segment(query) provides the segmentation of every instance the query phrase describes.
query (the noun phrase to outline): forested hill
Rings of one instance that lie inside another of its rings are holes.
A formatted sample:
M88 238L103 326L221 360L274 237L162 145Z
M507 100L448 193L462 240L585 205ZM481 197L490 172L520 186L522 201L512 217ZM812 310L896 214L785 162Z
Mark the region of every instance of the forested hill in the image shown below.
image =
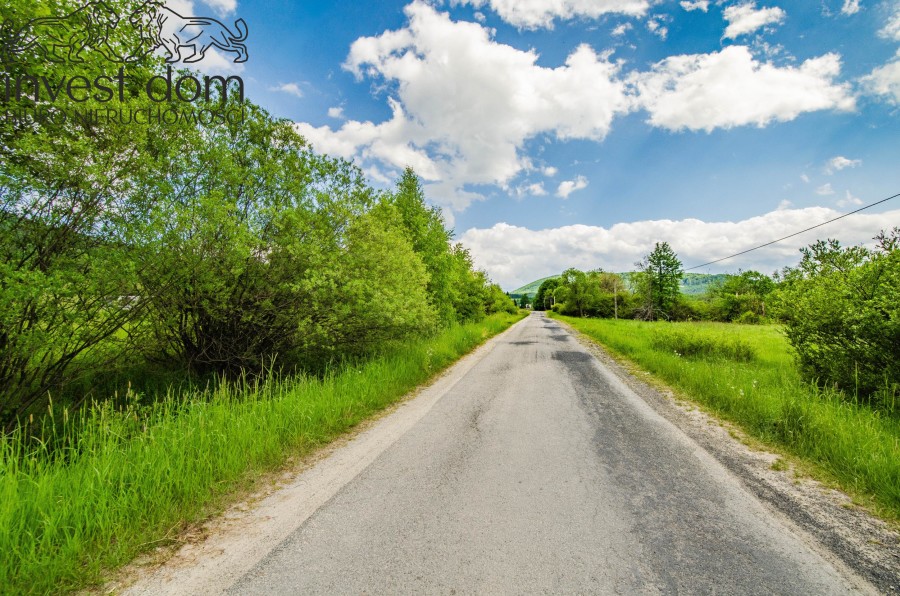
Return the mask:
M723 282L728 274L711 274L685 273L681 283L681 293L688 295L699 295L704 294L711 285L718 283ZM559 277L559 275L553 275L533 281L509 293L511 297L518 298L525 294L532 296L536 294L541 284L548 279L553 279ZM632 273L629 272L620 274L627 284Z

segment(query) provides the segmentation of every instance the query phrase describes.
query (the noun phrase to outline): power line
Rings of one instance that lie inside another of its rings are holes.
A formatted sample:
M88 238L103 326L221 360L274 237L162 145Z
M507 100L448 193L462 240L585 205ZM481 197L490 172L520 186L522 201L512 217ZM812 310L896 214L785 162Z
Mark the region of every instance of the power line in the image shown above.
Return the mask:
M684 269L684 271L689 271L697 269L749 253L754 251L777 243L823 226L876 206L896 198L900 197L900 193L871 204L862 207L858 209L835 218L784 237L772 241L741 252L730 255L710 262Z

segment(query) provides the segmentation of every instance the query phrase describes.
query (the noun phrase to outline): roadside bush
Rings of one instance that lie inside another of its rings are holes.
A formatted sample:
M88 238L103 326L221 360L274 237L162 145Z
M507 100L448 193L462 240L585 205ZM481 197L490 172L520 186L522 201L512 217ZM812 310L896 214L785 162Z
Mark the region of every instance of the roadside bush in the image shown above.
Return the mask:
M896 228L889 234L879 234L876 249L870 250L861 246L844 248L835 240L821 241L803 250L803 258L798 268L784 271L785 280L777 294L778 311L785 324L786 335L794 349L801 372L809 380L840 389L849 397L866 401L876 407L893 411L900 391L900 228Z

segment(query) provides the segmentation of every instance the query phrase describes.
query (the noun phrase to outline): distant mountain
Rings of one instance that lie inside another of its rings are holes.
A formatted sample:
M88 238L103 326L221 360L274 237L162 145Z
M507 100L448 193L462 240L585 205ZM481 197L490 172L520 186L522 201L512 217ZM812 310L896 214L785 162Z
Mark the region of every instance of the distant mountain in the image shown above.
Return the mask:
M724 282L728 274L711 274L685 273L681 283L681 292L686 295L696 296L704 294L713 285ZM560 275L554 275L539 279L523 286L509 293L513 298L520 298L524 293L532 297L536 294L541 284L546 280L560 277ZM626 284L630 283L631 272L619 274L623 277Z
M686 295L701 295L707 292L710 287L719 283L723 283L729 275L725 274L709 274L685 273L681 283L681 292Z
M509 293L512 297L516 298L520 297L524 294L528 294L531 298L536 294L540 286L544 281L560 277L560 275L554 275L540 279L539 279L523 286Z

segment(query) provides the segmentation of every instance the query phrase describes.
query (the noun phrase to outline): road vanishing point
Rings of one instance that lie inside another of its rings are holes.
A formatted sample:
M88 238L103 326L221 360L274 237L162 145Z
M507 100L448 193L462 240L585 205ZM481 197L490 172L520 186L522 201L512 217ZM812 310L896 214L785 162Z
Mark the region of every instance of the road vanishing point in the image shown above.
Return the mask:
M224 523L222 535L186 549L126 591L133 594L535 594L839 594L872 592L871 587L844 568L797 527L759 500L720 462L652 408L558 322L536 312L467 357L428 388L336 449L259 503L246 516Z

